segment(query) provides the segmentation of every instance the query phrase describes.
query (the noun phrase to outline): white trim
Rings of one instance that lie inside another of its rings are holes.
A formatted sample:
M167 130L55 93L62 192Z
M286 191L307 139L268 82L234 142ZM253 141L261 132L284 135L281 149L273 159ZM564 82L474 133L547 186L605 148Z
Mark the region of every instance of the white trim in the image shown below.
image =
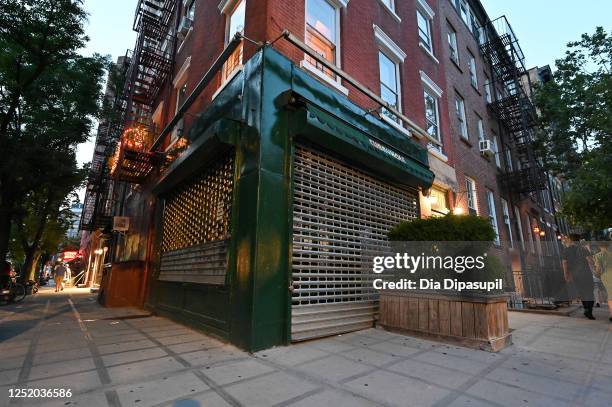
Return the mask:
M221 14L227 14L229 10L230 10L241 0L221 0L218 6L218 8Z
M419 45L422 50L437 64L439 64L439 61L429 49L424 45L422 41L419 41Z
M185 44L193 31L193 25L188 31L188 32L183 39L178 49L177 50L177 54L179 54L182 50Z
M347 7L350 0L327 0L331 5L337 8L343 8Z
M423 138L422 137L421 135L417 133L413 133L409 130L405 128L400 124L387 116L386 115L381 113L380 115L381 119L396 129L403 133L409 137L413 135L419 138Z
M187 57L184 62L179 71L175 77L173 81L173 84L174 88L178 88L183 85L186 81L187 79L186 75L188 70L189 70L191 60L191 56Z
M325 73L318 69L305 59L300 62L300 67L316 75L318 79L322 80L329 84L342 93L347 95L349 94L349 90L340 83L340 79L336 80L325 74Z
M211 98L211 100L214 100L217 96L238 73L242 71L244 66L240 65L234 69L225 79L219 87L214 93Z
M393 18L399 23L401 23L401 19L396 13L394 7L392 8L387 5L384 1L385 0L379 0L379 1L385 9L386 11L390 13ZM394 5L396 0L392 0Z
M443 90L427 75L424 71L420 70L420 76L421 80L425 86L431 90L438 98L441 98L443 94Z
M429 154L446 163L447 161L448 163L448 156L447 156L443 153L434 147L433 146L429 146L427 147Z
M426 1L427 0L417 0L417 7L419 7L429 18L431 20L435 17L435 13L431 7Z
M379 27L375 24L373 24L375 39L379 46L389 53L390 53L389 57L394 57L398 63L403 63L407 55L396 43L392 41L390 37Z

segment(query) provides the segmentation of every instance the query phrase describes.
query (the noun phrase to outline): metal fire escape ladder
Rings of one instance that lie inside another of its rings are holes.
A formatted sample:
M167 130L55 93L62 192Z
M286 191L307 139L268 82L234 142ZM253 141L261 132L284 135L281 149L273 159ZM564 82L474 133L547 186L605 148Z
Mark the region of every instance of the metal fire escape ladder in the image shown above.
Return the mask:
M523 194L528 194L545 188L546 184L545 174L538 161L533 146L533 130L538 121L535 109L525 90L525 86L530 87L529 82L523 83L522 79L526 78L527 72L524 61L524 56L513 30L504 15L489 22L482 27L481 38L487 38L480 46L481 52L491 65L494 78L493 82L497 90L496 99L489 104L490 108L509 133L515 157L519 163L518 168L505 174L501 180L513 191Z

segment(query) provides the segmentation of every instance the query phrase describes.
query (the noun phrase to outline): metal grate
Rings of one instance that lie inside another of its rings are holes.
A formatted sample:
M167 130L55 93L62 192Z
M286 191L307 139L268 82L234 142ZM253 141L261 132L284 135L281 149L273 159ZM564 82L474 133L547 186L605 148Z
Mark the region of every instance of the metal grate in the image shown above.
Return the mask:
M371 259L373 250L386 246L386 235L389 229L401 221L418 217L417 195L416 191L386 183L323 153L299 146L296 150L294 169L293 250L292 267L293 291L292 295L293 311L292 339L298 340L350 330L372 324L374 319L377 294L372 285Z
M208 242L228 239L233 187L234 163L234 153L231 152L174 191L166 198L164 212L162 242L162 253L181 249Z

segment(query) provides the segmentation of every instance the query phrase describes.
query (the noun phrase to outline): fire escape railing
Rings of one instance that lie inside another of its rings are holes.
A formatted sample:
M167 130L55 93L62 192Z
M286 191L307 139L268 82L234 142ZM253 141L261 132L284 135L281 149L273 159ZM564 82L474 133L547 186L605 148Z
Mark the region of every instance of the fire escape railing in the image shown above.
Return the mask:
M494 78L493 82L501 92L496 92L496 99L489 104L492 111L507 130L510 135L514 153L519 165L514 171L509 171L502 176L502 180L510 190L523 194L528 194L545 188L546 184L545 174L540 165L533 146L533 132L537 122L537 116L535 108L525 90L525 86L530 87L529 80L522 82L527 74L524 61L524 55L521 49L516 36L504 15L485 24L481 29L481 52L491 65Z

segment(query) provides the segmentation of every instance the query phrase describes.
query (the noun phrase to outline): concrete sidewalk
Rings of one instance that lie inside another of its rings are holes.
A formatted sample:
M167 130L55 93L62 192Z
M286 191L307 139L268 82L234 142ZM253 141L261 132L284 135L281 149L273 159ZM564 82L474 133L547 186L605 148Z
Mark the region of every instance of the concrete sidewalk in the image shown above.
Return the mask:
M103 309L86 290L69 289L57 294L47 289L17 305L0 306L0 405L73 406L181 406L185 407L248 406L326 406L343 407L380 406L612 406L612 356L611 323L607 321L606 310L598 310L597 322L580 318L518 313L510 313L515 345L497 354L455 347L398 335L375 329L249 354L164 318L142 316L142 312L134 309ZM60 399L8 399L9 389L71 388L73 397Z

